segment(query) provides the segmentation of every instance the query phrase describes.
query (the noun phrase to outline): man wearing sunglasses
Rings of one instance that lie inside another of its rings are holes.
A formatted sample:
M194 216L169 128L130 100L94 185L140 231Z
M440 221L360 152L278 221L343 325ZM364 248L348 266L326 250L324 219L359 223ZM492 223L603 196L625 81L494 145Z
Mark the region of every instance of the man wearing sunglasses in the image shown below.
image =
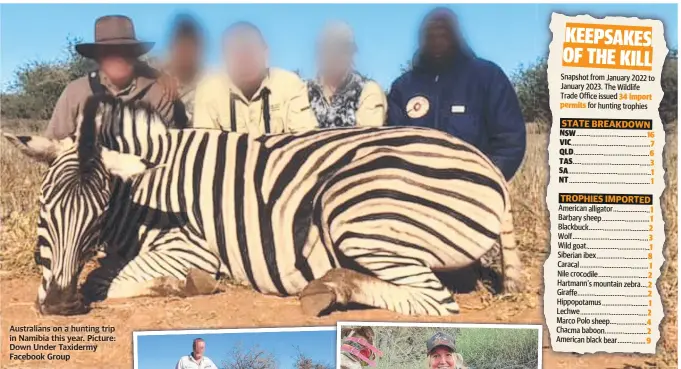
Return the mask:
M149 52L154 42L141 42L136 39L134 26L130 18L116 15L98 18L95 23L95 42L76 44L76 51L81 55L96 62L99 69L68 84L58 100L45 133L46 138L63 139L75 131L77 117L88 97L98 94L112 95L126 101L143 100L152 105L167 125L182 128L186 126L187 118L179 104L172 86L159 82L160 73L139 61L139 57Z
M295 73L268 67L268 49L260 30L251 23L239 22L227 28L223 39L226 67L226 72L211 76L199 83L195 96L194 119L193 123L195 128L211 128L259 135L289 132L300 132L317 128L318 124L311 110L305 83Z

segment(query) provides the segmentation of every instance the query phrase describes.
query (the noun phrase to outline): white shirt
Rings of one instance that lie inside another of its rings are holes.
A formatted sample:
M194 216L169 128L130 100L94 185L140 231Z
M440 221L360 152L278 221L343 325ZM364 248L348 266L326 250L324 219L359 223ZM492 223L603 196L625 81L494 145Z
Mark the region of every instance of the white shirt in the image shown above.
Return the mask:
M207 356L203 356L201 360L197 362L191 354L182 357L178 362L175 369L219 369Z

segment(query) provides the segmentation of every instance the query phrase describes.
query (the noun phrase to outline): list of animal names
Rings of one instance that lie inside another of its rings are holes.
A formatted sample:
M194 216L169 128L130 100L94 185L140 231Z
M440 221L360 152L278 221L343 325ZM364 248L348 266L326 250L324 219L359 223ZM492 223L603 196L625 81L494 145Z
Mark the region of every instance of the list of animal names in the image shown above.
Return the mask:
M558 198L557 226L556 291L556 341L562 343L609 344L643 345L652 343L653 302L657 297L653 284L653 280L654 220L653 196L645 194L617 194L559 193Z
M550 214L551 232L550 254L544 265L544 313L554 351L585 353L604 352L653 353L660 336L659 325L663 317L661 299L656 285L663 262L664 230L660 197L664 189L664 171L662 160L665 133L657 111L663 93L659 81L666 51L661 22L619 17L597 19L587 16L568 17L554 12L550 28L554 36L550 49L548 72L551 110L553 117L549 147L550 178L547 193L547 205Z

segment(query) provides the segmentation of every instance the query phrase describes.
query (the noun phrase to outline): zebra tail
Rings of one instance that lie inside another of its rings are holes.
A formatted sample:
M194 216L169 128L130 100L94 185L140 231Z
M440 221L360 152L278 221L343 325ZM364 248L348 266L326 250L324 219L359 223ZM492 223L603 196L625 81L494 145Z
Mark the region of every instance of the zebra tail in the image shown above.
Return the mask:
M501 249L504 284L504 290L508 293L513 293L518 292L523 289L522 274L522 264L517 247L515 235L512 210L509 201L503 217L501 227L500 242Z
M514 230L513 216L511 208L510 203L509 203L503 215L501 227L500 242L502 250L508 250L512 251L516 250L515 229Z

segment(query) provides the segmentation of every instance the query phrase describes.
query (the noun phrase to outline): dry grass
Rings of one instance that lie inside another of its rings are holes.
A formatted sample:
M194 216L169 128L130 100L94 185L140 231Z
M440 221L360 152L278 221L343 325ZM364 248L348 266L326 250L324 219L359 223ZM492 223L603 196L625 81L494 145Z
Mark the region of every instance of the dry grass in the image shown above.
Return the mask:
M3 137L0 146L0 217L0 223L2 227L0 231L0 260L3 273L11 273L12 275L34 273L38 272L33 260L33 251L35 246L38 205L37 197L39 193L43 173L46 168L42 165L37 165L9 144ZM35 134L42 131L43 123L32 121L2 121L2 130L17 133L24 133Z
M428 367L428 360L424 353L423 343L429 339L437 332L444 332L456 338L456 352L462 356L463 360L468 367L479 369L496 369L500 368L515 369L530 369L538 367L538 335L536 329L462 328L423 327L405 326L399 327L374 326L375 338L374 345L383 351L384 355L376 360L377 364L376 369L401 369L424 368Z
M0 259L4 276L14 278L39 275L33 264L32 255L36 236L35 229L37 222L37 198L43 168L33 163L3 141L0 154L0 168L2 175L0 198L2 226L0 233ZM541 295L543 281L542 270L548 252L549 238L548 215L545 198L548 178L547 151L548 136L540 133L533 128L529 132L528 147L523 167L511 183L517 236L526 266L526 276L530 290L527 298L517 300L519 310L533 310L539 308L536 304L536 296ZM665 255L666 260L658 286L665 306L665 318L662 323L662 338L654 360L659 367L677 367L677 317L678 269L677 254L678 250L677 233L677 132L668 132L665 154L666 182L667 188L663 195L663 206L666 236ZM12 122L3 122L3 130L23 133L40 131L41 124L36 122Z

